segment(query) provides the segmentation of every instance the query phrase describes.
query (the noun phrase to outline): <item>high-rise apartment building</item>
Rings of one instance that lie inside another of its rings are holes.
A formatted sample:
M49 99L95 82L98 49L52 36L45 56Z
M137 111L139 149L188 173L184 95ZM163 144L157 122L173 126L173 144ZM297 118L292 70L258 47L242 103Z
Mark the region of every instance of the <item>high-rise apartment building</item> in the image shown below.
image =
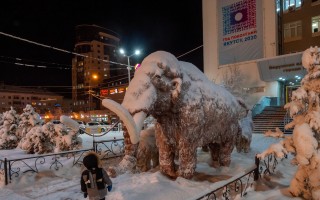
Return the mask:
M120 39L117 33L108 29L95 25L78 25L75 29L76 35L74 51L79 54L74 56L72 60L72 84L73 88L72 93L73 106L75 111L82 111L86 112L90 110L94 110L101 103L89 95L89 91L95 91L102 82L111 77L117 75L118 65L112 64L118 60L116 50L118 48Z

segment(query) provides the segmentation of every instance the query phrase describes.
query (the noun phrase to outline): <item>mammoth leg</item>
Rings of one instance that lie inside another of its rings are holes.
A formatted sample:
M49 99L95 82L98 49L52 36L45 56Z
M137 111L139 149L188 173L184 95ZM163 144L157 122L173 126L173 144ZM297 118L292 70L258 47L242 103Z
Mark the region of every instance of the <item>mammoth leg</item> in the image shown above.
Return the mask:
M179 166L178 175L187 179L191 179L194 174L196 166L196 148L192 148L194 147L189 143L180 142L179 147L179 158L180 164Z
M210 153L212 161L212 165L215 169L216 168L220 167L220 160L219 162L220 158L219 160L220 156L219 158L220 150L220 144L216 143L210 143L209 145L208 143L209 150L210 148Z
M175 149L172 144L171 146L168 139L166 136L165 136L161 127L159 124L156 124L155 128L156 134L156 143L159 150L159 157L160 171L164 174L172 178L176 178L176 174L174 166Z
M151 155L150 149L146 148L142 145L141 144L142 141L140 141L139 146L137 152L137 169L141 171L141 172L145 172L151 169Z
M231 162L231 154L234 148L234 146L232 142L226 142L221 145L220 154L220 165L223 166L229 166Z
M250 148L250 142L247 138L244 142L244 152L247 153L249 152Z

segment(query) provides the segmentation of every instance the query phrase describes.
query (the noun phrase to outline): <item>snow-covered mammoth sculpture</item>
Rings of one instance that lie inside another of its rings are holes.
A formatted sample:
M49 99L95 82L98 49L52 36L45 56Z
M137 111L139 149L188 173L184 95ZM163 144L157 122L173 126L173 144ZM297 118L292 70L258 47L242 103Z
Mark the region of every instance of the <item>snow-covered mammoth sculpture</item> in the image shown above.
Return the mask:
M202 72L198 69L193 64L177 60L172 54L162 51L158 51L146 57L130 83L124 98L122 105L133 117L135 128L129 128L128 130L132 144L136 144L139 140L136 134L140 132L145 118L148 114L152 115L157 121L156 126L156 140L159 153L160 170L165 174L171 177L181 176L185 178L191 178L195 172L196 162L196 151L197 147L208 145L210 150L214 166L229 166L231 159L231 153L235 145L235 140L239 137L240 129L238 121L241 110L241 103L231 94L225 89L208 80ZM174 160L176 151L178 152L179 164L179 168L176 172ZM134 130L136 133L130 133L130 129ZM109 108L108 103L103 104ZM106 99L103 101L110 101Z

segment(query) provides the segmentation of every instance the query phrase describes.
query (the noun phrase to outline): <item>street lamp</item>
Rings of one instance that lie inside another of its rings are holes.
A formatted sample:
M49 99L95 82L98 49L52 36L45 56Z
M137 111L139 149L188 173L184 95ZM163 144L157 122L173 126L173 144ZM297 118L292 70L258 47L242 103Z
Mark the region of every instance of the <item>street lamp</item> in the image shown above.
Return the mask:
M94 80L98 79L98 75L94 74L90 77L89 84L89 92L88 90L89 98L89 118L91 121L91 112L90 114L91 108L92 100L92 96L91 93L92 95L91 91L92 93L91 88L91 80L93 79Z
M127 57L128 65L127 64L128 74L128 82L129 84L131 79L130 74L130 68L131 70L130 61L130 57L135 56L133 55L138 55L140 54L140 50L135 50L135 52L131 55L130 56L126 55L124 49L120 49L120 53L126 57Z

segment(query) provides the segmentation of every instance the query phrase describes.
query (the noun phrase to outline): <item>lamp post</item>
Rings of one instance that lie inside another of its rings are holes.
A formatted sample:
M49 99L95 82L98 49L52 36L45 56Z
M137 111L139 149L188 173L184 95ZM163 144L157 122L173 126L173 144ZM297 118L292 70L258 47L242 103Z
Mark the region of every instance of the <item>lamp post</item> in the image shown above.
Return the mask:
M122 49L120 49L120 53L126 57L127 57L127 61L128 63L127 67L128 71L128 83L130 83L131 79L130 72L131 68L130 63L130 57L135 56L133 55L138 55L140 54L140 50L135 50L135 52L131 55L130 56L126 55L124 50Z
M91 111L90 113L91 110L92 98L91 91L92 93L91 88L91 80L94 79L94 80L98 79L98 75L94 74L90 77L89 84L89 92L88 90L89 98L89 118L91 122Z

